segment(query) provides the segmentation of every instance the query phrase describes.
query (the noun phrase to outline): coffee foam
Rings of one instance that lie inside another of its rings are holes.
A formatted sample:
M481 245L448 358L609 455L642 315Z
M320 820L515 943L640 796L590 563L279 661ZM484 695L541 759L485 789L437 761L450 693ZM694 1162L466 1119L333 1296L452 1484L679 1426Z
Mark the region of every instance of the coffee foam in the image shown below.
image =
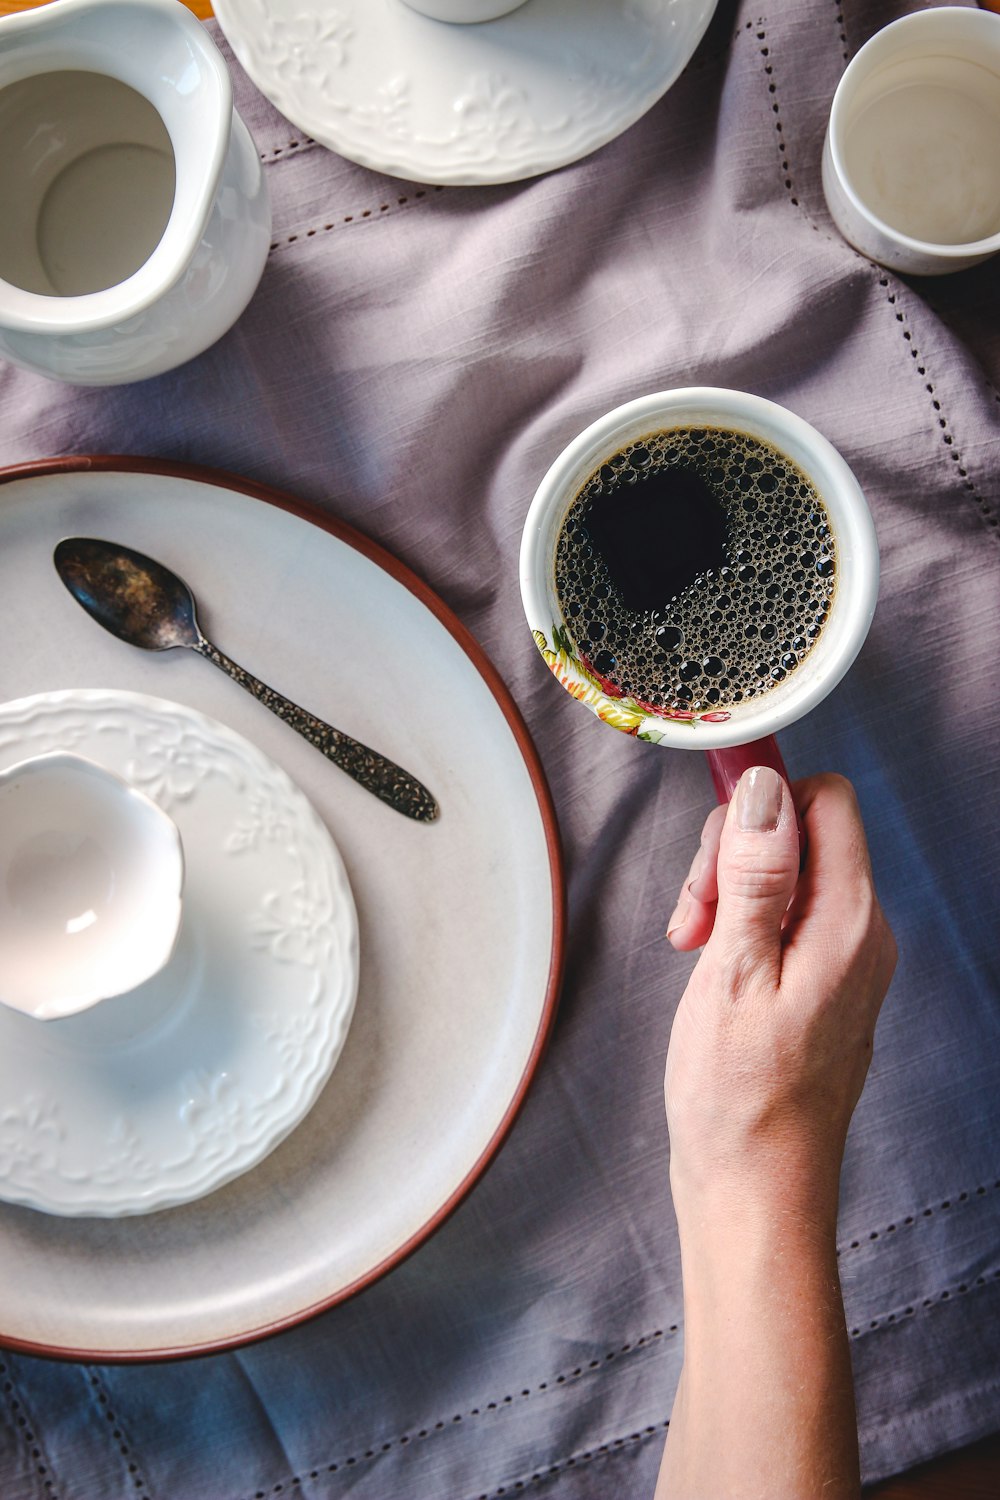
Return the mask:
M650 434L620 450L590 476L571 505L558 535L554 578L568 632L584 662L615 696L626 695L653 712L726 710L761 697L787 679L807 657L821 633L835 593L835 546L829 515L814 485L793 461L766 442L744 433L700 426ZM588 531L586 518L596 500L670 469L695 470L725 515L725 563L697 575L691 583L656 609L636 610L627 607Z

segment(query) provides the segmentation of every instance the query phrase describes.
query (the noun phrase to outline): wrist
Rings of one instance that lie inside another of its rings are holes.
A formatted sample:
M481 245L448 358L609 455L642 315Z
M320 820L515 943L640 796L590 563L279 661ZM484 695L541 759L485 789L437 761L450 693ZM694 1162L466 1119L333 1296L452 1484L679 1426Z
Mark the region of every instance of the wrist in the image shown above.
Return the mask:
M670 1168L671 1189L681 1240L708 1241L714 1248L748 1236L755 1242L763 1242L777 1233L820 1246L835 1243L839 1194L840 1161L821 1161L811 1152L796 1153L789 1150L771 1154L755 1153L752 1158L712 1164L710 1168L672 1156Z

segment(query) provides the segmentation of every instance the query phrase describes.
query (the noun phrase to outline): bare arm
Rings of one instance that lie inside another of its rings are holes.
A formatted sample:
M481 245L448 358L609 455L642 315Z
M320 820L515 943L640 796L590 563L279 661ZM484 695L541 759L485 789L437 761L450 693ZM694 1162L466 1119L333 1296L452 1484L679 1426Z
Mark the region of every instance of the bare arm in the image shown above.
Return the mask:
M788 787L772 772L747 772L728 813L714 812L669 931L676 948L704 948L675 1017L667 1063L666 1100L671 1142L671 1182L680 1235L684 1284L684 1359L655 1500L854 1500L860 1490L851 1364L834 1250L839 1176L847 1128L867 1073L877 1015L895 964L895 946L875 896L862 826L852 790L840 777L820 777L798 785L796 799L808 837L807 861L800 875L795 810Z

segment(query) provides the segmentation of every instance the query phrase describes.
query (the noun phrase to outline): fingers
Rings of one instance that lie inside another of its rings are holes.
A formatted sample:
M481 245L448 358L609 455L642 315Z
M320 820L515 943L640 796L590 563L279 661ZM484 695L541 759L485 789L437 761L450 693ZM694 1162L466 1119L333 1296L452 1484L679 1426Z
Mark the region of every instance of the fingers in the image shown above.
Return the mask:
M875 901L865 834L853 787L842 777L826 773L796 783L794 801L807 838L808 856L798 884L792 877L788 846L767 836L755 840L758 851L772 866L776 851L783 860L771 906L759 904L764 882L775 880L774 868L745 866L754 834L736 829L733 875L738 884L733 915L747 910L746 882L750 881L753 897L749 910L764 918L766 931L774 932L774 913L781 907L777 931L788 925L792 944L798 940L795 930L805 912L811 915L810 927L821 917L834 928L847 928L862 919ZM718 860L723 829L727 823L727 808L716 807L705 822L701 842L668 925L667 936L677 951L691 951L707 944L715 929L718 892ZM762 770L753 773L757 801L766 794L767 779ZM891 971L894 947L888 933L886 966ZM782 816L788 816L791 797L783 793ZM772 950L771 963L780 962L777 950ZM795 898L789 912L786 892Z
M876 903L865 831L853 787L844 777L825 773L797 783L796 799L807 840L807 854L791 911L790 942L804 920L811 929L819 925L846 935L858 920L863 922Z
M718 806L710 813L704 826L699 847L685 881L676 907L668 923L667 936L677 951L687 952L704 945L711 933L715 917L715 906L718 892L716 871L720 839L726 816L726 806Z
M799 949L816 951L818 943L830 952L852 945L865 945L878 979L873 988L884 994L896 962L896 943L884 917L874 887L866 837L856 796L850 782L839 776L826 774L796 784L796 797L808 838L808 854L793 905L788 938L789 954Z
M769 767L752 767L743 774L730 805L722 832L717 865L718 897L715 919L706 952L729 969L774 985L780 979L782 925L799 876L800 848L796 812L790 789L781 776Z
M825 773L808 778L796 784L796 799L808 842L807 870L812 881L817 881L832 894L849 882L871 883L871 869L866 838L860 810L854 788L846 778L832 773ZM844 895L848 901L853 897L853 890L847 890Z

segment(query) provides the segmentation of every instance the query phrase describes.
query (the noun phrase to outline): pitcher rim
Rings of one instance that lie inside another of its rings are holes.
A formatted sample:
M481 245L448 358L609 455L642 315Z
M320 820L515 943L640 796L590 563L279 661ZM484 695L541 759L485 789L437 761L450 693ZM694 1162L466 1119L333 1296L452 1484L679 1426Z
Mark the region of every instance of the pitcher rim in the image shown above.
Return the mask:
M183 227L176 226L177 192L162 234L148 258L128 278L98 291L66 296L28 291L0 277L0 326L11 332L63 335L97 330L139 314L159 300L181 280L204 233L215 203L220 178L229 149L234 105L232 83L224 58L204 25L178 0L53 0L49 5L0 17L0 65L4 60L8 43L34 31L54 29L79 13L120 10L159 15L184 31L216 84L210 101L218 119L212 149L205 154L202 183L193 213L186 214ZM147 88L135 88L157 113L169 135L177 162L176 145L170 126ZM26 78L69 69L64 65L52 68L33 68L21 76ZM104 76L124 81L115 70L104 70ZM162 271L156 260L168 261ZM81 65L79 71L99 71Z

